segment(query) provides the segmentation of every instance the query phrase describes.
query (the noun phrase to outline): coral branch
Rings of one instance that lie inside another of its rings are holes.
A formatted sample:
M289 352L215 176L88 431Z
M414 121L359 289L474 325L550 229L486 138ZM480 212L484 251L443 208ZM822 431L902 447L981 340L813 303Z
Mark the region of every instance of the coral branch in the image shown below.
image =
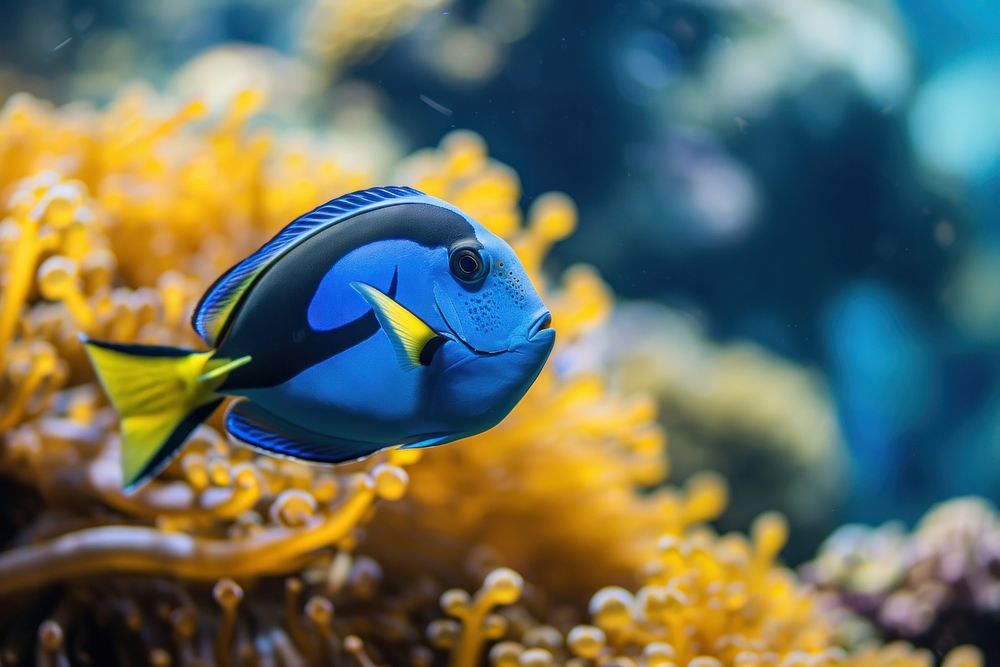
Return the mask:
M305 554L343 539L371 507L376 497L374 485L367 477L360 477L351 495L342 505L315 518L300 529L275 527L243 540L217 540L181 534L168 534L155 529L142 527L112 526L80 530L41 544L22 547L0 554L0 595L36 588L53 582L113 571L176 576L194 580L209 581L227 577L243 577L287 572L291 563Z
M22 220L18 230L17 242L9 253L12 260L8 266L2 283L5 287L0 298L0 370L6 365L6 355L24 301L30 288L32 275L39 251L37 238L38 232L38 223L35 219L27 218Z
M174 518L213 520L235 517L251 509L261 497L261 483L253 467L248 464L236 465L232 471L232 484L224 488L207 488L196 494L194 486L181 482L154 483L131 495L122 492L120 465L109 457L93 461L88 469L87 479L94 494L107 505L133 516L153 518L167 516Z

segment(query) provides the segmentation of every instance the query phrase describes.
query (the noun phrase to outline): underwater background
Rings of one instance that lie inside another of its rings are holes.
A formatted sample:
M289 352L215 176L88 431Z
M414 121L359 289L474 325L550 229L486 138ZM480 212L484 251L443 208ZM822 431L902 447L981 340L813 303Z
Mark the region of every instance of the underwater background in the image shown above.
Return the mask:
M1000 29L1000 4L971 0L660 0L625 2L532 0L18 0L0 3L0 561L0 665L435 665L677 667L1000 665ZM320 467L260 456L226 439L219 414L198 431L164 475L132 496L120 492L117 423L77 337L198 347L189 314L208 284L294 217L346 191L383 184L408 184L453 203L511 242L553 313L558 345L537 383L509 418L487 434L433 450L388 452L351 466Z

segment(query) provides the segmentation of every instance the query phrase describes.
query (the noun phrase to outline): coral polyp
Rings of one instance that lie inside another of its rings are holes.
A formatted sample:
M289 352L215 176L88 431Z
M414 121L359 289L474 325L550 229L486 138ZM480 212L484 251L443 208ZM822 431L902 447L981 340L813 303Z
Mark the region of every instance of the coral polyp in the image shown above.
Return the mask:
M847 651L833 640L837 627L817 596L788 570L774 561L787 536L785 522L779 515L763 515L755 522L750 539L737 534L719 536L706 529L696 529L683 536L663 535L652 559L642 570L640 587L632 590L616 586L603 587L590 598L587 621L561 632L556 625L518 611L490 608L514 602L523 582L511 571L497 571L487 577L481 590L472 597L460 590L450 590L440 598L443 611L458 620L442 619L431 625L430 639L451 650L453 667L474 666L487 641L505 635L516 637L493 645L487 657L493 667L528 665L550 666L623 665L709 667L761 667L775 665L878 667L921 667L934 664L932 653L899 643L882 647L866 646ZM950 652L943 665L981 666L982 658L974 648L962 647ZM506 588L498 586L497 581L510 582Z

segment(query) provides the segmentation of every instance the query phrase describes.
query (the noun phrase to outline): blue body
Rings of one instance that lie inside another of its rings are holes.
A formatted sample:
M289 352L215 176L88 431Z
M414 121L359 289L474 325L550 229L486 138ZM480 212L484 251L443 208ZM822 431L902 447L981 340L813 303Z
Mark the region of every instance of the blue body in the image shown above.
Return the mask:
M234 373L221 392L249 399L237 403L227 420L231 432L238 438L269 451L320 461L351 460L393 445L426 446L444 443L486 430L504 418L530 387L553 347L554 331L548 328L549 314L509 244L451 205L409 189L394 188L400 195L356 207L280 248L282 253L258 274L230 318L232 322L218 348L229 358L247 353L255 358L244 373ZM432 355L416 368L403 367L394 350L390 331L371 326L371 305L351 285L357 281L384 292L427 324L441 338ZM461 279L452 264L456 247L471 247L482 260L484 276L472 282ZM285 343L291 368L264 368L283 362L273 347ZM245 328L270 323L280 331L256 336ZM261 264L267 246L246 261ZM198 311L214 307L211 290ZM224 296L225 276L214 291ZM267 349L254 349L262 338ZM256 291L274 296L254 298Z

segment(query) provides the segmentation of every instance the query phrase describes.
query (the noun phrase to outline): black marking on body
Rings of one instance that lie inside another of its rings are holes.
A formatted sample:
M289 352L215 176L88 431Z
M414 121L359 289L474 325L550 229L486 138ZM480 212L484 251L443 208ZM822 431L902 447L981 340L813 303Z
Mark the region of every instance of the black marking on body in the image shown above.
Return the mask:
M430 203L390 203L383 207L362 212L333 225L291 249L259 276L238 305L215 356L232 359L251 354L253 362L233 371L219 391L269 387L283 383L308 368L357 345L376 333L379 325L372 311L331 330L315 331L308 325L308 307L324 276L334 264L353 250L375 242L390 240L409 240L428 248L447 247L460 240L475 239L474 228L464 217L449 209ZM388 295L394 296L396 277Z
M419 357L420 364L426 366L431 363L435 354L448 339L439 335L429 340L421 351Z

